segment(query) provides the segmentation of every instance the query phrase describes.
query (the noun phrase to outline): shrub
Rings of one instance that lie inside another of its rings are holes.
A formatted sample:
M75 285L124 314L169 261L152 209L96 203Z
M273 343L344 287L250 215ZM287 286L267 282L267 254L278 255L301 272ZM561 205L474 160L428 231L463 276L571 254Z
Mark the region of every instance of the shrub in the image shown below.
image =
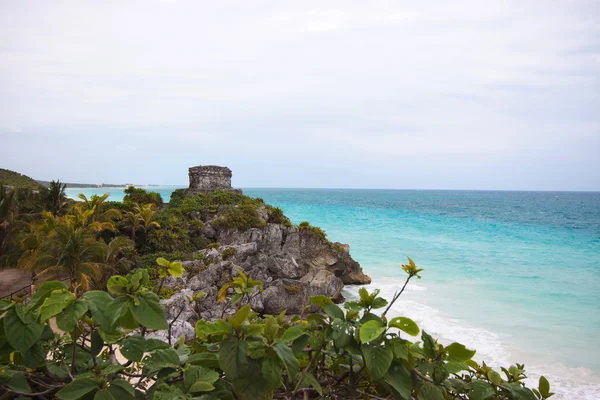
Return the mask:
M324 230L318 227L311 226L310 222L304 221L298 225L299 231L310 232L324 240L327 240L326 234Z
M158 192L149 192L143 189L130 186L124 189L125 195L123 201L125 203L134 203L139 205L146 204L153 204L159 207L163 206L163 202L162 198Z
M345 311L325 296L310 297L311 304L321 308L323 313L288 318L282 313L277 316L261 316L251 310L249 300L263 285L238 270L238 276L219 290L218 300L229 302L238 309L234 316L210 322L199 320L195 326L195 340L189 345L182 340L171 343L171 328L157 294L152 291L150 276L145 269L137 269L124 276L112 276L107 283L107 291L88 291L77 296L62 282L47 281L36 291L27 306L12 301L0 300L0 339L3 345L0 355L0 397L77 399L82 398L150 399L201 398L257 400L275 398L316 398L335 399L358 398L439 400L449 399L544 400L552 396L549 382L542 376L536 389L528 389L523 381L526 377L524 366L517 364L501 370L503 374L473 360L474 351L457 342L443 346L409 318L400 316L387 320L386 313L402 292L397 293L390 303L363 288L359 290L360 299L345 303ZM165 260L156 260L164 273L177 277L184 273L181 264ZM147 330L168 330L168 342L144 336ZM408 275L405 285L421 271L411 260L403 268ZM126 360L123 364L113 357L116 346ZM190 304L199 301L206 293L200 292L187 300ZM166 297L171 291L158 288L158 292ZM420 341L414 343L406 338L420 336ZM372 310L385 308L382 314L374 314ZM228 289L236 293L227 299Z
M237 254L237 249L235 248L228 248L223 250L222 255L223 259L226 259Z
M268 223L281 224L286 227L290 227L292 226L291 222L288 217L285 216L282 209L278 207L275 207L268 205L266 207L268 214Z
M243 231L252 228L261 228L266 226L266 222L257 215L258 207L252 204L242 204L242 205L231 207L220 216L211 221L211 224L216 227L230 229L234 228Z
M206 245L206 249L215 249L220 247L221 246L220 243L216 242L213 242Z

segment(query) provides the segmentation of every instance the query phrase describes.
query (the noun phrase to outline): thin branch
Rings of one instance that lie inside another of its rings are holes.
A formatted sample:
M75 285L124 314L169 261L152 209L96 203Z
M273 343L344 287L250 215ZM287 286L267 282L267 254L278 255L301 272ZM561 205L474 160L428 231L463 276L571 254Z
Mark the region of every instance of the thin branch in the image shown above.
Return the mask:
M409 274L403 286L399 292L395 293L393 298L391 302L389 303L387 308L385 310L382 315L383 318L389 310L396 301L400 296L402 294L411 278L415 275Z

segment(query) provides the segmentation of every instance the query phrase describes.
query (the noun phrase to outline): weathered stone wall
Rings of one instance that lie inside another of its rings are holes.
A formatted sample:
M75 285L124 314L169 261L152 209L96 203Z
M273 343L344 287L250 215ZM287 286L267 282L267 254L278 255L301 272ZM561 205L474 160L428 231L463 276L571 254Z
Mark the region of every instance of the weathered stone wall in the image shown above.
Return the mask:
M189 168L189 187L188 191L196 193L210 192L220 190L232 190L231 183L232 172L228 167L212 166L197 166Z

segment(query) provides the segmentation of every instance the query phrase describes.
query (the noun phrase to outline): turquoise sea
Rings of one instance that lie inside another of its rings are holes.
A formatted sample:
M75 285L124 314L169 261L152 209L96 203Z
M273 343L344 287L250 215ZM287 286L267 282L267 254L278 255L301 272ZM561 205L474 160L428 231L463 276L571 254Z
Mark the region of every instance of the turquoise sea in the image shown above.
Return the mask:
M477 358L495 366L518 362L525 363L533 382L542 373L548 377L559 399L600 399L600 193L473 191L313 189L269 189L247 188L243 192L280 207L296 223L306 220L325 229L330 240L350 244L352 255L373 279L372 288L380 288L385 297L390 298L406 278L400 267L408 255L424 270L422 279L411 284L393 312L414 318L421 327L445 342L458 341L478 350ZM73 189L66 191L74 198L79 191L88 194L110 192L112 200L122 200L122 189ZM156 189L167 201L174 187ZM348 287L346 297L355 296L356 288Z

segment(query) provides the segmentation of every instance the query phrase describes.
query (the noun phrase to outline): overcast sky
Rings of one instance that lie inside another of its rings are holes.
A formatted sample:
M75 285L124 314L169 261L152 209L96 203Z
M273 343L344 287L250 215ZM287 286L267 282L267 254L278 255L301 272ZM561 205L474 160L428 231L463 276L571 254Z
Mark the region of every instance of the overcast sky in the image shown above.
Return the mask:
M233 170L233 184L240 187L310 187L577 190L600 190L600 3L596 1L323 1L158 1L51 1L1 0L0 5L0 167L16 170L38 179L57 179L72 182L187 184L187 167L208 164L227 165Z

